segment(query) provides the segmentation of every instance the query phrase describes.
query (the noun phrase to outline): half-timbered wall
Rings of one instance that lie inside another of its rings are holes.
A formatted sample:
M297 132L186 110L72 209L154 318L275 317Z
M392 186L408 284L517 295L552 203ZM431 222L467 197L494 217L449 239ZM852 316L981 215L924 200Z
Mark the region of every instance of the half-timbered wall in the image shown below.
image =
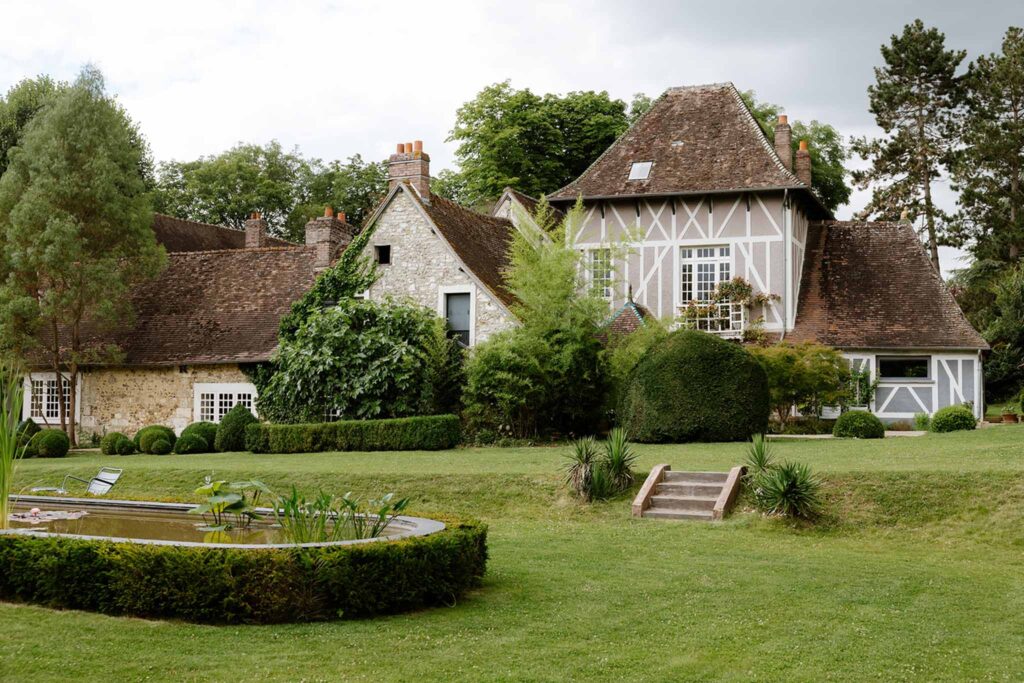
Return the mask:
M808 221L799 208L785 203L782 193L739 193L741 194L631 200L611 200L588 203L584 220L574 236L576 245L583 250L607 247L613 248L616 285L610 308L622 306L631 285L634 299L664 320L674 320L683 304L680 277L682 247L728 246L732 276L743 276L757 291L774 294L780 299L751 314L764 316L766 329L780 331L793 325Z

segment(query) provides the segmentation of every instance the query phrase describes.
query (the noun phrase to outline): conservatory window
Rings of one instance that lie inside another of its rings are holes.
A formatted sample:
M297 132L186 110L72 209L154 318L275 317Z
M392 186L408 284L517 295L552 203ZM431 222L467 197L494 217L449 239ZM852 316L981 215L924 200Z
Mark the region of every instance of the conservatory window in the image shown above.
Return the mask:
M254 385L245 383L202 384L195 384L194 409L194 420L218 423L231 409L240 404L256 415L255 401L257 393Z

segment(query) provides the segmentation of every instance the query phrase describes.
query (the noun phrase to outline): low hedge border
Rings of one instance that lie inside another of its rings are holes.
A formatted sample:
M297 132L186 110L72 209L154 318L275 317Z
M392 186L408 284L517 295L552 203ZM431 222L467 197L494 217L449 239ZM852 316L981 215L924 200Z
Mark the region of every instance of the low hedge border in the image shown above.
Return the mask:
M460 442L461 432L460 419L453 414L373 420L358 420L316 424L252 424L246 428L246 449L255 453L301 453L335 451L390 451L413 450L442 450L455 447Z
M153 618L169 618L204 623L264 624L369 617L455 603L466 591L480 584L487 563L486 526L480 522L443 520L448 526L436 534L394 541L337 546L253 549L187 547L0 533L0 599L35 603L50 607Z

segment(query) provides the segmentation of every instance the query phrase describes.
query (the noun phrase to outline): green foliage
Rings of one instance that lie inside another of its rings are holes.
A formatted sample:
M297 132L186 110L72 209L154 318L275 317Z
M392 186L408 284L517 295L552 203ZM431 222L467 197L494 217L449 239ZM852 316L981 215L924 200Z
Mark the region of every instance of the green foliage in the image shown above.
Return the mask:
M35 421L29 418L21 421L17 426L16 431L17 442L19 447L23 447L27 445L35 434L37 434L41 429Z
M919 229L926 237L934 267L939 271L938 246L946 229L947 216L934 204L931 186L949 168L957 141L952 129L960 112L962 86L956 72L966 52L946 49L944 34L934 28L927 28L919 19L905 26L901 34L891 36L890 44L880 47L885 66L875 69L876 83L868 88L870 110L886 137L873 139L855 138L852 143L853 152L870 161L870 168L852 173L855 185L862 189L872 188L872 198L864 212L864 216L897 221L905 210L910 221L920 221Z
M0 177L4 173L8 165L7 154L9 150L19 144L25 130L32 118L48 104L52 102L58 92L67 89L67 84L56 82L48 76L42 75L34 79L24 79L11 87L0 101Z
M448 140L457 142L456 159L460 167L457 181L447 176L443 189L457 188L460 201L472 205L480 199L496 199L507 185L532 196L548 195L578 177L628 126L626 103L609 97L607 92L571 92L563 96L551 94L539 96L527 89L516 90L506 81L486 87L472 100L462 105L457 112L455 125ZM644 107L644 102L634 100L638 112Z
M879 418L869 412L852 410L843 413L836 421L832 434L836 437L867 439L884 438L885 427Z
M155 455L166 455L171 453L173 449L171 442L162 437L156 437L151 443L148 451L147 452Z
M986 392L991 400L1000 400L1016 395L1024 384L1024 269L1019 264L1005 270L991 283L992 300L989 310L990 321L982 334L993 349L984 366Z
M117 432L111 432L104 435L100 443L100 450L105 455L114 455L118 454L117 445L120 440L128 438L123 433Z
M292 543L319 543L358 539L379 538L396 517L403 513L409 502L408 498L394 500L394 493L384 494L380 499L371 499L364 503L349 492L340 498L321 492L309 502L293 487L290 495L278 497L273 506L275 519Z
M633 468L638 456L629 441L625 429L615 428L609 434L600 452L594 437L587 437L574 441L572 451L568 454L565 468L566 482L576 495L587 502L608 499L629 489L635 483L635 474Z
M141 453L156 454L153 448L154 444L157 440L163 440L173 447L176 441L176 436L171 428L161 425L153 425L141 428L133 437L133 442L137 451Z
M202 515L207 522L206 531L221 531L231 528L247 528L253 521L261 518L256 509L263 494L271 494L270 489L263 482L256 480L233 482L221 480L213 480L211 476L207 476L203 484L195 489L195 494L206 498L204 502L189 510L189 514Z
M769 388L765 371L754 357L741 346L706 333L692 330L680 330L671 334L642 358L631 375L621 402L618 420L637 442L742 441L766 431L769 413Z
M257 419L243 404L236 404L221 420L218 426L214 442L215 449L221 452L240 451L246 448L246 428L251 424L259 423Z
M806 464L801 463L783 462L764 471L753 478L754 499L759 510L766 514L811 520L818 516L822 508L820 479L814 475Z
M654 317L648 317L640 328L628 335L609 338L606 355L610 389L608 403L612 410L618 405L630 374L642 358L649 350L663 341L669 333L665 326Z
M605 453L604 466L617 491L624 491L629 489L635 481L635 474L632 469L638 457L638 455L629 442L625 428L618 427L611 430L605 443Z
M179 439L196 437L203 442L203 447L208 450L190 452L212 452L216 438L218 426L213 422L199 421L191 424L184 428ZM179 449L177 452L182 453Z
M822 345L807 342L797 345L785 343L763 348L753 347L751 351L762 365L767 376L772 408L776 419L783 425L789 421L791 411L794 406L804 415L820 417L823 407L843 404L847 401L850 383L849 363L840 352Z
M11 505L10 495L13 489L13 481L18 461L26 455L28 445L23 445L20 434L21 426L18 421L22 413L24 393L21 373L5 362L0 361L0 530L8 528Z
M567 456L567 461L565 465L566 483L577 495L585 500L591 500L593 491L591 486L593 471L599 465L597 444L592 435L575 440L572 444L572 449Z
M183 434L177 440L174 447L175 454L191 454L206 453L212 450L211 446L200 436L193 434L187 435Z
M259 389L258 407L261 415L270 421L280 423L321 422L332 414L345 419L387 418L430 413L439 408L450 410L457 404L461 379L461 349L444 339L444 330L434 313L423 307L349 298L328 309L313 313L291 338L283 338L275 356L273 374Z
M925 412L914 413L914 429L921 431L926 431L930 429L931 421L931 416Z
M440 533L390 542L278 550L154 545L12 535L0 536L0 599L114 614L209 623L274 623L367 617L451 604L481 582L487 560L486 525L450 520Z
M304 239L304 226L309 220L322 215L324 206L332 206L346 213L346 222L358 228L363 225L382 197L386 194L388 186L386 162L364 162L361 156L357 154L344 161L335 160L325 164L318 159L313 159L309 163L311 173L309 182L300 194L301 201L292 211L286 223L288 236L295 242L302 243Z
M115 441L115 447L114 445L117 454L122 456L134 454L137 450L133 440L130 439L125 436Z
M70 439L62 429L42 429L32 438L26 448L26 452L30 453L32 457L57 458L65 457L68 453L70 448Z
M455 447L460 442L460 421L456 415L435 415L375 420L359 420L314 424L251 424L246 431L246 449L256 453L304 453L338 451L377 451L442 450Z
M954 405L942 408L935 412L931 420L930 431L938 433L966 430L974 430L977 425L977 421L971 409L963 405Z
M1014 264L1024 253L1024 119L1024 31L1018 27L1010 27L1005 34L1001 53L978 57L970 66L964 80L966 88L966 111L959 129L960 145L952 167L953 190L958 190L958 211L953 227L953 242L969 247L977 259L988 259Z
M775 462L774 447L771 441L766 438L764 434L756 434L752 436L751 441L747 448L747 456L745 462L748 477L757 477L776 466Z

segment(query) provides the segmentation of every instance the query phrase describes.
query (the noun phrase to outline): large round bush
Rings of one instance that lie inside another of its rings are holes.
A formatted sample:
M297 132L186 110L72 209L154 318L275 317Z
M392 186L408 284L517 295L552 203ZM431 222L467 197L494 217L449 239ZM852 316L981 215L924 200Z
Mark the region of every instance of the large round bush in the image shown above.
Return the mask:
M35 421L30 419L26 419L19 423L16 428L17 444L19 448L26 446L41 429Z
M174 447L174 452L178 454L196 454L205 453L211 451L212 449L203 438L195 433L187 434L183 433L178 439Z
M691 330L681 330L671 334L645 354L629 376L620 405L619 421L633 439L640 442L740 441L766 431L769 414L769 392L765 371L755 358L740 345L703 332Z
M37 457L65 457L70 449L70 441L68 436L63 430L57 429L43 429L36 434L31 440L28 445L27 454Z
M871 413L863 411L847 411L838 418L832 432L835 437L870 439L884 437L885 427L881 420Z
M104 435L100 443L101 452L105 455L118 455L118 445L121 440L127 438L124 434L115 431Z
M161 440L167 441L172 448L176 440L176 437L173 430L168 427L161 425L153 425L142 428L136 434L134 438L134 443L137 450L142 453L154 454L153 445L156 441Z
M194 452L209 452L213 451L218 425L212 422L200 421L191 424L184 428L179 438L180 439L188 437L197 437L204 442L207 451L191 451ZM176 449L176 452L183 452Z
M247 426L258 422L257 418L242 404L236 404L221 420L216 435L214 445L217 451L225 452L232 451L245 451L245 434Z
M976 419L972 412L968 407L961 405L956 405L952 406L948 406L937 411L932 418L930 425L931 431L940 433L964 430L972 430L976 428Z

